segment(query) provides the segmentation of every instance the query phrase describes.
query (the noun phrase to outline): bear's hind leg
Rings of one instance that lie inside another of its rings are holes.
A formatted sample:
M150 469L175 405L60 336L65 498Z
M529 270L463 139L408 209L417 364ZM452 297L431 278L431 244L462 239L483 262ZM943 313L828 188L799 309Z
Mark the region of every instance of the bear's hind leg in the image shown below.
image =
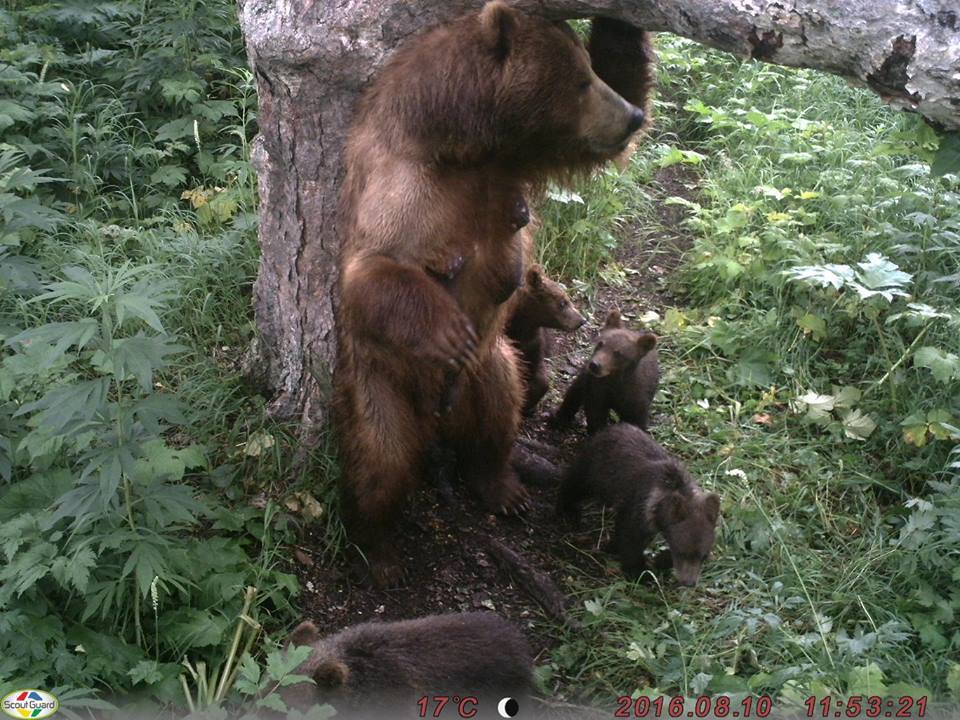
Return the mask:
M425 451L429 438L422 422L418 423L412 406L384 384L368 378L365 386L358 388L352 402L342 403L337 417L337 431L340 439L341 465L340 487L341 511L349 539L357 546L366 559L374 584L381 589L402 584L405 570L396 551L395 527L406 498L420 484L424 471ZM367 412L354 411L358 406Z
M523 414L526 416L532 416L536 407L542 399L549 389L549 381L546 368L541 364L532 374L529 380L526 392L526 398L523 410Z
M447 428L451 443L456 448L461 474L467 484L480 498L484 505L494 512L513 513L526 508L530 497L510 462L511 451L519 427L522 392L514 349L502 337L477 369L472 368L464 374L463 390L457 406L452 413Z

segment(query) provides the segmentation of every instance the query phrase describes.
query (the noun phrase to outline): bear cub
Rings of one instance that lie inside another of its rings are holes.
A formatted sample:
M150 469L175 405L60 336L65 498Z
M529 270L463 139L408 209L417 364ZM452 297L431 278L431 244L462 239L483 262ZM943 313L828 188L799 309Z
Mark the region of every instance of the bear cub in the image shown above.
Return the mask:
M533 265L526 272L523 285L515 293L512 300L513 308L505 332L518 351L521 371L525 382L523 413L529 415L549 389L549 378L544 360L550 353L550 339L545 329L554 329L569 332L576 331L586 320L573 305L567 293L561 285L545 275L539 265Z
M294 629L286 646L310 646L313 652L293 673L312 678L315 684L300 683L281 688L279 692L288 709L304 711L315 705L330 703L338 710L338 715L371 717L370 713L385 711L389 717L416 717L419 710L416 700L426 694L474 696L480 700L479 710L502 697L524 698L530 690L532 679L532 656L525 637L519 629L493 613L474 612L430 616L395 622L368 622L351 627L323 639L314 624L306 620Z
M624 574L634 580L648 567L644 550L658 532L664 536L669 551L657 557L655 564L659 569L672 566L680 585L696 586L703 563L713 548L720 507L720 496L702 490L680 461L659 445L649 434L633 425L622 423L607 428L586 440L564 478L559 495L557 509L559 515L575 522L579 521L581 503L588 498L594 498L615 509L615 524L610 549L618 554Z
M551 424L557 427L567 426L573 421L580 406L584 407L587 423L588 433L593 434L607 425L611 409L615 411L621 421L633 424L645 430L649 425L650 408L659 383L659 366L656 348L657 336L648 331L635 331L624 327L619 310L615 309L608 314L591 359L581 370L568 390L560 407L551 419Z

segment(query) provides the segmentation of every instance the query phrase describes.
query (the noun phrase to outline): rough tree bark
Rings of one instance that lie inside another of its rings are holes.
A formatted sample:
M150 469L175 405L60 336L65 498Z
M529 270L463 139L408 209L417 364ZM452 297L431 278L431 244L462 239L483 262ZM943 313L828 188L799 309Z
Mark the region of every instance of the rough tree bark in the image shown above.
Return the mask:
M343 172L341 150L355 98L394 47L406 37L426 27L479 8L484 0L238 0L241 22L259 89L260 133L252 158L259 175L261 262L255 288L255 312L261 339L253 354L256 375L272 398L271 411L276 417L301 417L307 429L323 423L335 349L334 321L337 253L336 196ZM960 9L954 0L563 0L513 0L518 8L559 18L610 16L650 30L670 31L713 47L760 60L827 71L871 88L894 105L921 113L931 122L949 129L960 129Z

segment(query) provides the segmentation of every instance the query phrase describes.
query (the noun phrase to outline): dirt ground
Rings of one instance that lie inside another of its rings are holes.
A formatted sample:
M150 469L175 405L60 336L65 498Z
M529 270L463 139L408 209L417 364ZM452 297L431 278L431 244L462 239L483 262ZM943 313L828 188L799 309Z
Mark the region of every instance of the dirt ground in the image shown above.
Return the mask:
M543 662L556 642L552 629L556 620L547 616L539 603L491 556L489 543L492 537L513 550L565 592L573 579L598 585L607 583L620 572L615 562L599 549L604 539L595 529L600 523L584 522L576 533L553 517L556 488L554 484L529 487L533 501L531 510L520 517L500 517L486 513L459 487L444 493L433 487L424 487L399 525L396 545L402 552L409 576L406 586L382 592L357 582L343 566L301 563L296 568L305 591L301 597L304 616L329 633L369 619L393 620L453 611L493 610L525 628L539 664ZM594 336L610 307L619 307L631 326L637 326L637 317L650 310L661 312L672 303L664 290L665 278L677 264L686 240L677 227L683 210L656 202L672 195L694 196L694 180L676 166L660 171L647 189L659 209L660 228L626 227L615 260L625 270L623 284L600 286L592 309L593 319L574 335L554 334L551 367L552 388L538 408L535 416L525 420L520 434L557 462L566 461L585 433L582 423L570 431L555 431L545 426L544 415L557 407L562 394L590 352ZM303 537L301 548L310 549L312 537Z

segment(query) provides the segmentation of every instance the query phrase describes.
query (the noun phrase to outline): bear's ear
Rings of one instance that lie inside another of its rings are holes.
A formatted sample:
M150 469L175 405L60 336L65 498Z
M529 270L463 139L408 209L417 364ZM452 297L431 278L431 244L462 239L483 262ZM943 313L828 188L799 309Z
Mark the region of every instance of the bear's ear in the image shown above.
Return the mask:
M644 332L637 339L637 346L641 353L645 354L651 351L656 346L658 338L654 333Z
M619 309L614 309L609 312L604 325L605 328L620 328L623 326Z
M535 264L528 268L525 278L525 283L529 288L537 289L541 287L543 278L540 266Z
M705 497L704 508L708 519L712 524L716 524L720 511L720 497L715 493L711 493Z
M318 665L313 672L312 676L317 686L327 689L333 689L341 687L347 683L350 674L349 669L343 662L337 659L330 658Z
M312 645L320 639L320 635L316 626L311 621L303 621L292 632L287 641L287 646L297 646Z
M485 4L480 13L480 23L483 37L488 47L492 49L498 59L503 60L509 54L517 24L517 15L515 11L501 0L492 0Z

